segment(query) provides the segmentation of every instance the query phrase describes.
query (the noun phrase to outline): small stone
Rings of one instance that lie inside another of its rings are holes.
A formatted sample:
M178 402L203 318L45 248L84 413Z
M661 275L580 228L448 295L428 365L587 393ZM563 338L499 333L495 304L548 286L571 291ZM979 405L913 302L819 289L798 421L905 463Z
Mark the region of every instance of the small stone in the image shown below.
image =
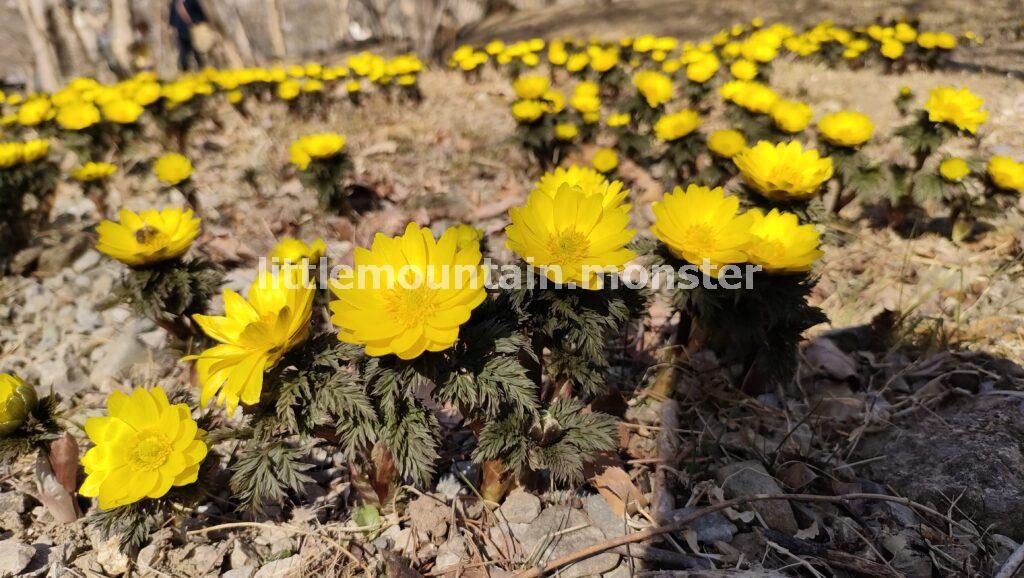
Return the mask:
M445 474L440 479L436 487L437 492L443 495L449 501L454 499L461 494L464 493L464 488L458 479L453 474Z
M205 575L215 571L219 571L223 561L225 550L209 545L199 545L193 552L190 561L189 561L195 570L195 575Z
M161 553L161 544L150 544L140 550L138 554L137 563L142 570L154 568Z
M402 528L396 524L389 527L381 533L381 535L372 542L374 546L381 550L393 549L398 537L402 533Z
M101 259L100 253L94 250L89 250L85 252L72 263L72 269L77 273L82 273L94 267L100 263Z
M728 497L733 498L762 494L779 495L783 493L776 480L771 476L759 461L746 461L726 465L716 472L716 478ZM789 534L795 534L799 529L791 507L788 502L781 500L751 502L751 507L761 516L769 528Z
M467 558L468 554L464 539L460 535L453 533L449 540L439 547L435 561L434 568L437 571L442 572L447 569L454 567Z
M255 567L247 566L241 566L243 567L233 568L221 574L221 578L252 578L256 571Z
M121 549L117 538L115 537L100 543L96 549L96 560L109 575L118 576L124 574L128 571L130 560L126 554Z
M562 506L555 506L544 510L527 528L520 538L524 553L528 555L541 545L547 537L571 528L584 526L580 529L558 535L558 539L547 545L540 554L538 562L544 563L596 544L604 540L605 536L601 530L593 526L588 518L581 511ZM596 576L612 570L619 564L620 555L613 552L605 552L598 555L579 562L561 570L559 574L560 578L576 578Z
M263 566L255 573L254 578L296 578L301 575L302 564L300 555L295 555L287 558L272 561Z
M541 512L541 506L539 498L520 488L517 488L510 493L500 507L499 511L509 523L531 523Z
M605 498L598 494L591 494L584 499L584 509L591 522L601 530L609 538L621 536L626 533L626 529L625 520L621 517L615 515Z
M739 529L720 512L715 512L696 519L689 527L696 533L697 541L711 544L717 542L729 543ZM671 511L666 515L673 524L698 511L700 508L685 507Z
M150 358L148 349L136 338L134 331L125 331L118 339L97 349L94 355L103 362L96 365L89 378L90 383L101 388L106 388L112 385L114 380L134 366L148 362Z
M35 548L12 539L0 541L0 576L6 577L16 575L20 573L29 565L36 553Z
M247 567L254 567L259 565L259 557L250 544L240 540L236 540L229 557L229 564L232 569Z
M31 496L22 492L14 491L0 493L0 511L5 512L12 512L18 514L23 514L28 511L35 501Z
M442 538L447 532L447 520L450 514L450 508L439 498L425 494L410 502L407 511L410 517L410 521L413 528L422 535L428 535L434 538Z

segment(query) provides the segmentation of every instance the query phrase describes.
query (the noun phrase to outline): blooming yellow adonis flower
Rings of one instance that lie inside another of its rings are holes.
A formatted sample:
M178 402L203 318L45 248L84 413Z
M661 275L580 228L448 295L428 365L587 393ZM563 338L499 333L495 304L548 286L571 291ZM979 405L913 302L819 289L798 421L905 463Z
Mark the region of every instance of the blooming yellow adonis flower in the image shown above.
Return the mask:
M513 89L518 99L526 100L538 100L550 88L550 81L547 76L533 75L525 75L516 79L513 83Z
M318 239L309 244L297 239L286 237L277 244L269 256L272 261L283 263L299 264L305 261L311 264L316 264L320 259L326 255L327 246L322 239Z
M196 482L200 467L209 452L204 440L206 432L199 429L186 404L171 404L161 387L156 387L151 390L135 389L130 396L115 390L107 399L107 416L87 418L84 429L94 445L81 459L86 476L78 492L85 497L98 497L100 509L110 509L134 503L146 498L156 499L165 495L173 487L183 486Z
M1024 163L1019 163L1008 157L1002 156L996 156L991 158L987 166L987 171L993 183L1001 189L1019 192L1024 192Z
M121 209L119 222L104 220L97 228L99 239L95 249L129 266L143 266L179 257L185 254L199 234L201 220L190 210L169 208L161 211L149 210L137 214L129 209Z
M939 166L939 172L942 178L950 182L960 182L969 175L971 171L969 165L964 159L957 157L952 157L943 160Z
M987 112L983 110L984 100L970 92L967 88L955 89L951 87L939 87L932 90L925 105L925 109L931 122L950 124L973 135L977 130L987 119Z
M483 231L469 224L459 224L451 228L455 231L456 237L456 243L459 250L474 247L478 249L483 239L484 235Z
M189 159L182 155L177 153L170 153L160 157L154 164L154 172L160 182L172 186L177 185L190 178L193 172L193 167Z
M618 155L614 149L610 148L599 148L594 154L591 160L591 164L595 170L603 174L609 173L613 171L618 167L619 163Z
M608 116L607 123L608 127L619 127L626 126L630 123L631 119L629 113L614 113Z
M654 131L657 138L664 141L674 141L682 138L692 133L702 124L702 120L696 111L689 109L684 110L671 114L665 115L659 118L654 127Z
M295 99L301 94L301 84L294 80L289 79L279 83L277 87L277 95L281 100L290 101Z
M136 122L142 114L144 110L143 106L132 100L120 99L105 103L102 107L102 113L105 120L119 124L131 124Z
M571 141L579 135L579 129L575 124L569 123L560 123L555 126L555 138L562 141Z
M710 188L691 184L686 190L676 187L672 193L666 194L651 206L656 219L650 230L677 257L700 268L705 274L717 277L723 266L746 262L747 256L745 250L751 239L749 229L755 217L751 212L740 214L738 197L726 195L722 187Z
M800 224L797 215L773 209L766 215L756 208L745 213L754 216L749 228L751 240L745 250L748 262L760 266L768 273L796 273L809 271L814 263L823 253L819 248L821 235L812 224Z
M87 162L72 173L73 178L77 181L82 182L92 182L105 179L116 173L117 169L116 165L104 162Z
M8 373L0 373L0 438L10 435L24 424L30 414L36 407L38 400L35 389L16 376Z
M602 273L615 273L636 255L624 246L635 237L635 231L627 228L629 221L629 205L617 204L607 205L603 203L605 196L600 190L588 190L583 187L563 182L553 195L542 189L535 189L529 196L525 206L510 209L511 224L506 228L507 246L534 267L540 267L547 278L557 283L572 283L585 289L596 290L603 287Z
M454 228L447 229L437 241L429 229L410 222L402 236L390 237L377 233L370 249L356 248L354 255L354 267L330 284L335 298L331 303L332 322L340 328L338 336L341 341L364 346L367 355L378 357L393 354L402 359L413 359L428 351L435 352L451 348L458 339L460 326L469 320L472 311L484 301L486 295L479 243L460 243L461 232Z
M8 143L0 143L0 169L7 169L19 165L24 162L24 144L19 142L12 142Z
M100 122L101 118L100 110L92 103L79 101L71 103L58 109L56 119L58 124L66 130L77 131L83 130L92 126Z
M228 414L233 416L239 404L252 405L258 403L262 392L264 372L274 367L286 353L308 338L315 290L314 284L297 268L286 268L275 274L269 271L263 271L250 286L246 298L229 289L223 292L225 313L221 316L193 315L193 319L207 335L219 343L197 355L184 357L183 361L194 361L201 388L201 404L205 405L215 398L218 405L225 406Z
M738 59L730 65L730 72L734 78L743 81L750 81L756 78L759 72L757 64L751 61L744 59Z
M804 130L809 124L813 115L813 111L809 105L800 102L784 100L778 100L772 106L769 113L777 127L784 132L792 134L798 133Z
M535 122L546 112L547 108L543 102L536 100L519 100L512 104L511 111L515 119L520 123L529 124Z
M43 97L34 97L25 101L19 108L17 114L18 123L24 126L36 126L52 118L54 114L53 106L49 98Z
M747 142L745 137L742 132L734 129L721 129L713 132L707 139L707 146L712 153L722 158L730 159L747 147Z
M824 138L832 145L851 148L862 145L870 139L874 130L874 125L868 116L858 112L846 111L840 111L823 116L818 122L818 129Z
M335 133L320 133L303 136L291 144L289 150L290 161L301 170L306 170L312 161L330 158L336 156L342 152L347 142L345 136Z
M634 75L632 80L633 84L644 98L651 108L655 108L664 104L671 100L674 94L674 86L670 77L664 74L654 71L641 71Z
M827 157L822 158L816 150L810 149L805 151L799 142L792 142L775 144L765 141L760 141L753 147L745 149L734 157L733 161L748 184L768 199L775 201L788 201L805 199L814 195L822 184L833 176L833 161Z
M886 58L890 60L898 60L905 52L905 45L898 40L889 38L882 41L880 47L880 53Z
M49 153L50 147L49 141L44 139L34 139L24 143L21 151L22 155L22 160L27 163L34 162L43 158Z
M534 192L538 191L546 195L553 200L563 185L567 184L573 187L579 187L584 195L597 195L601 197L603 208L609 209L619 206L629 197L629 190L623 188L623 183L619 181L610 181L594 169L571 164L568 168L560 167L543 175L534 186Z

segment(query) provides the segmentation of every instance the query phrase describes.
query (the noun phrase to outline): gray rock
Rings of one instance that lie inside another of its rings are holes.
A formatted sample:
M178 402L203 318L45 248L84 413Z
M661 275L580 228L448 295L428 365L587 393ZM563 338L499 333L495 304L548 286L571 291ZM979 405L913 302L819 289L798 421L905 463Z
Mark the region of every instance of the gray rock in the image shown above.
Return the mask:
M29 565L36 553L36 549L31 546L22 543L16 540L9 539L0 542L0 577L5 577L14 576L22 572Z
M199 545L193 552L189 562L194 569L196 575L205 575L211 572L219 571L222 564L226 549L209 545Z
M101 388L109 388L117 378L136 365L150 362L149 350L137 339L134 331L125 331L116 340L97 349L92 356L102 363L97 363L89 378L90 383Z
M23 514L28 511L35 501L31 496L25 493L16 491L0 492L0 511L7 512L12 512L18 514Z
M609 538L621 536L625 534L625 524L624 519L613 512L606 499L598 494L593 494L586 497L583 503L584 509L591 522L597 527Z
M229 557L229 562L232 569L247 567L254 567L259 565L259 557L255 550L246 541L236 540Z
M243 567L233 568L225 572L221 576L221 578L252 578L256 571L255 567L247 566L241 566Z
M541 506L539 498L520 488L515 488L506 498L503 504L499 507L499 511L508 523L517 524L523 524L532 522L541 513Z
M434 570L439 571L445 571L446 569L455 567L461 562L468 560L468 554L464 539L459 535L455 533L443 544L439 547L434 565Z
M729 543L739 529L720 512L716 512L702 517L695 520L690 527L696 532L697 541L711 544L718 541ZM676 523L697 511L701 508L685 507L668 512L667 517L672 523Z
M527 556L542 545L546 538L570 528L586 526L580 529L557 535L540 551L539 562L547 562L603 541L606 537L601 530L590 524L590 520L581 511L562 506L554 506L543 511L529 526L520 538L524 553ZM620 560L620 555L612 552L606 552L567 567L560 571L559 578L576 578L596 576L612 570L617 566Z
M86 251L72 263L71 268L77 273L82 273L91 269L100 263L102 257L100 253L94 250Z
M894 489L898 494L919 502L930 503L945 511L950 499L957 498L956 507L980 527L985 527L1019 541L1024 540L1024 445L1024 403L1018 398L996 395L963 397L933 413L920 412L907 421L865 437L853 461L885 456L865 466L865 477Z
M94 543L96 554L96 561L104 570L108 575L115 576L119 576L127 573L129 567L130 561L128 557L121 549L116 537L97 543L94 536Z
M735 498L759 494L778 495L783 493L776 480L769 474L761 463L756 461L746 461L726 465L716 472L716 478L728 497ZM791 507L788 502L780 500L752 502L751 506L762 518L769 528L790 534L796 533L799 529Z
M447 521L450 515L450 509L439 497L424 495L410 502L407 510L412 528L419 532L421 536L430 536L436 539L442 538L447 532Z
M254 578L296 578L301 575L301 558L298 554L287 558L272 561L263 566L255 573Z

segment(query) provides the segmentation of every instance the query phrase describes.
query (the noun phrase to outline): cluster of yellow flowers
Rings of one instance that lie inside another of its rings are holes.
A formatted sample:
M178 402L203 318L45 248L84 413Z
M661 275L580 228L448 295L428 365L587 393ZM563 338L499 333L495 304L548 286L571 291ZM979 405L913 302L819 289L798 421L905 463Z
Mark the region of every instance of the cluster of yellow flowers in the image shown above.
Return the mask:
M0 170L7 169L28 163L32 163L44 158L48 153L50 148L50 144L48 140L40 139L36 139L25 142L10 142L0 143Z

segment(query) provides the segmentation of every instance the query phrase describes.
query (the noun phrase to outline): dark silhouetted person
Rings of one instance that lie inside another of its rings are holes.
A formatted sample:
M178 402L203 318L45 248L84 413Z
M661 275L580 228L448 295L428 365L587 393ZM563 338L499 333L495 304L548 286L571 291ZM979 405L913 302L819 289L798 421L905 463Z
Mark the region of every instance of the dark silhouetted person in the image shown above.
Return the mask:
M171 27L175 29L177 35L179 50L179 57L178 64L181 71L189 70L193 61L194 61L198 70L203 67L203 57L196 49L192 37L192 27L207 20L198 0L170 0L170 14L169 18Z

